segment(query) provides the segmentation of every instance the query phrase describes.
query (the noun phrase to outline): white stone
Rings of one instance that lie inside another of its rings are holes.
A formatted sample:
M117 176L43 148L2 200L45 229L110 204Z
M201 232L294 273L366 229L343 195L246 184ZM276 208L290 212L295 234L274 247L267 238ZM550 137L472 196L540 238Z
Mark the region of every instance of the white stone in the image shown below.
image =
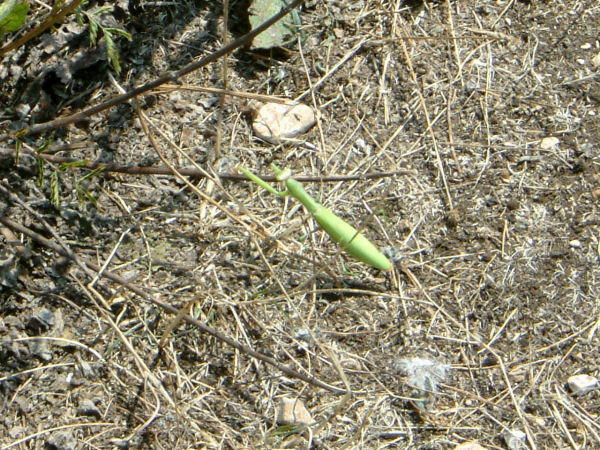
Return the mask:
M304 104L289 105L276 103L265 103L253 102L249 105L252 112L253 118L252 126L256 136L266 141L274 144L278 144L287 140L292 140L298 136L308 131L316 122L316 116L312 108Z
M455 450L487 450L487 448L482 446L476 442L467 442L460 444L453 449Z
M540 142L540 148L544 149L545 150L551 149L557 146L560 142L558 138L551 136L547 137L544 137Z
M298 399L281 398L278 410L277 423L281 425L308 425L314 422L314 421L310 413L306 408L302 400Z
M569 243L570 247L575 248L581 248L582 244L581 241L574 239L576 240L571 240Z
M567 384L571 392L574 396L583 395L598 387L598 379L589 375L584 374L580 374L569 377Z
M515 450L520 449L525 447L526 434L522 431L518 430L508 430L503 433L503 437L507 445L510 450Z

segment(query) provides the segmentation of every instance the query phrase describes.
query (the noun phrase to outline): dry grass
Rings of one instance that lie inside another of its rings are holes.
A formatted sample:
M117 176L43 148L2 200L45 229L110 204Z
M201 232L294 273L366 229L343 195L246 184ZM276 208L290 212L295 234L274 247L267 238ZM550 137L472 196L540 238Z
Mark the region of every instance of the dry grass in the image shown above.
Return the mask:
M221 111L215 94L198 90L158 91L141 100L141 110L126 104L90 119L85 130L70 126L52 145L86 143L61 156L106 160L123 165L163 165L207 171L208 178L190 181L178 176L113 174L93 178L88 186L98 205L78 204L72 181L82 173L61 173L61 209L50 208L48 182L38 189L33 180L35 163L23 156L18 169L5 163L0 170L6 188L41 215L32 219L24 205L2 196L1 214L68 246L81 261L70 266L5 225L1 245L17 255L18 283L0 290L0 391L3 395L0 442L8 448L110 448L123 445L144 448L260 447L297 448L450 448L472 439L489 448L506 448L502 435L508 430L523 430L530 448L592 448L600 446L598 390L576 398L565 389L567 377L580 373L598 375L600 263L598 69L590 62L599 51L597 32L600 10L593 1L539 3L522 1L416 2L366 0L362 2L311 2L302 14L304 40L286 51L254 54L244 50L214 64L187 75L181 84L303 100L320 111L320 119L302 145L274 149L254 139L240 98L227 95ZM131 21L136 46L122 56L130 72L113 84L106 77L89 102L94 104L118 93L118 83L139 85L220 47L219 8L181 0L177 5L148 7ZM344 175L404 171L402 175L375 179L305 184L308 190L350 223L363 224L365 235L399 256L394 271L382 274L342 254L294 200L274 197L249 183L216 178L243 165L265 175L272 160L300 175ZM415 356L448 365L448 377L427 397L426 410L398 361ZM296 433L273 423L280 397L302 398L317 423ZM200 321L241 344L235 347L149 302L147 296ZM145 292L143 297L89 270L88 260L126 279ZM231 2L230 32L237 36L243 26L242 5ZM51 324L36 319L44 309L54 316ZM8 99L18 95L5 85L1 94ZM53 237L42 228L43 220L58 234ZM558 138L558 146L544 146L550 136ZM273 359L250 356L248 348ZM306 381L307 376L322 382L320 387ZM219 135L219 156L212 151ZM46 162L48 180L54 163Z

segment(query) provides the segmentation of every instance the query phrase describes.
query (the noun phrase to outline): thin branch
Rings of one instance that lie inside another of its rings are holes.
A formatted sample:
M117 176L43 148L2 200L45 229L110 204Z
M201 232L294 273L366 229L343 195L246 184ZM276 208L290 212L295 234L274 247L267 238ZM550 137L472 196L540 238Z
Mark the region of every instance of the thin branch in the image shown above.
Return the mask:
M21 137L30 136L63 127L69 124L79 122L93 115L115 106L158 87L168 82L175 82L182 77L215 61L223 56L252 41L252 39L278 21L305 0L294 0L278 13L256 28L207 56L185 66L181 69L165 73L149 83L135 88L124 94L115 96L107 101L66 117L26 127L15 134L0 134L0 142L8 140L15 135Z
M124 173L138 175L172 175L172 171L166 167L138 166L129 166L110 163L92 162L76 158L64 157L42 153L37 155L34 151L22 148L21 154L26 153L30 156L37 158L41 158L46 161L57 164L70 163L86 161L77 168L93 169L101 169L105 172ZM360 181L392 177L397 176L417 175L415 170L400 170L391 172L376 172L367 174L351 175L307 176L293 176L297 181L306 182L323 182ZM180 174L194 178L206 178L206 171L203 170L182 168L177 170ZM232 181L243 181L248 179L241 173L229 173L220 173L216 174L220 179ZM15 157L15 150L8 148L0 148L0 153L10 157ZM266 181L277 181L276 177L272 175L260 175L260 177Z

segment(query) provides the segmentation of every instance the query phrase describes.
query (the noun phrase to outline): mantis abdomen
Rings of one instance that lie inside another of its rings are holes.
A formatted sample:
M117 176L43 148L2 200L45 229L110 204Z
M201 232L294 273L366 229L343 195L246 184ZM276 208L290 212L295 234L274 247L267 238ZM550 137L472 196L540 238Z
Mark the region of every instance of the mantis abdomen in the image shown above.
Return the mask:
M335 242L341 245L343 249L359 260L381 270L389 270L391 267L391 263L365 236L352 226L320 204L307 194L300 183L293 179L289 178L285 181L288 192L301 202L311 213L319 224L329 235Z

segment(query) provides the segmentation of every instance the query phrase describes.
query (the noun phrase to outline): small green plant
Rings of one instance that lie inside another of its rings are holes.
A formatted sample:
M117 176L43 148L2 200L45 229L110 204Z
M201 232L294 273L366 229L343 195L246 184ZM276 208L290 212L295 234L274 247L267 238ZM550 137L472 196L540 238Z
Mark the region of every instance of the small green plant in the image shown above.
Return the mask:
M130 33L120 28L104 26L99 19L101 15L112 9L112 5L107 5L90 12L81 8L89 2L86 0L74 0L67 6L64 1L56 1L51 13L44 22L30 30L18 39L0 48L0 56L23 45L46 30L51 29L57 22L61 22L70 14L75 13L77 21L81 26L88 24L91 44L95 45L98 38L99 29L105 37L107 58L110 66L119 74L121 70L119 53L115 43L116 37L122 36L131 41L132 37ZM0 41L6 33L17 31L25 22L26 16L29 10L29 2L20 0L4 0L0 6Z
M98 19L101 15L113 8L110 4L97 9L93 12L83 11L80 7L76 11L77 22L83 27L87 20L91 44L96 44L99 29L105 37L107 57L109 63L118 74L121 70L119 53L115 43L115 36L122 36L131 41L132 37L130 33L122 29L114 27L104 27ZM82 6L88 3L83 1Z
M278 181L284 181L287 190L279 192L266 182L243 167L237 168L251 180L274 195L283 196L291 195L303 204L311 213L319 224L335 242L341 244L344 249L358 260L381 270L389 270L392 266L391 262L360 232L316 201L305 191L300 183L292 178L289 169L281 170L273 163L272 168Z
M45 152L51 143L51 139L47 139L36 149L37 159L38 171L37 180L37 184L40 189L43 185L44 179L44 160L40 155ZM21 139L17 139L16 143L17 151L17 161L18 159L18 152L22 145Z
M88 160L83 160L75 161L63 163L50 174L50 201L56 207L60 207L60 183L61 175L67 171L88 165ZM97 168L78 178L74 177L74 185L77 195L78 201L81 205L87 200L97 206L97 201L91 192L85 187L85 182L103 171L103 168ZM36 149L38 169L37 184L40 188L44 185L45 172L44 167L44 159L40 155L49 147L51 140L46 140L41 146Z
M97 168L82 176L74 179L74 183L79 203L83 204L86 200L97 206L97 201L96 199L87 188L85 185L87 180L89 180L95 176L100 174L104 170L101 168ZM83 160L70 163L62 163L59 170L64 171L73 168L84 166L88 164L88 160Z

